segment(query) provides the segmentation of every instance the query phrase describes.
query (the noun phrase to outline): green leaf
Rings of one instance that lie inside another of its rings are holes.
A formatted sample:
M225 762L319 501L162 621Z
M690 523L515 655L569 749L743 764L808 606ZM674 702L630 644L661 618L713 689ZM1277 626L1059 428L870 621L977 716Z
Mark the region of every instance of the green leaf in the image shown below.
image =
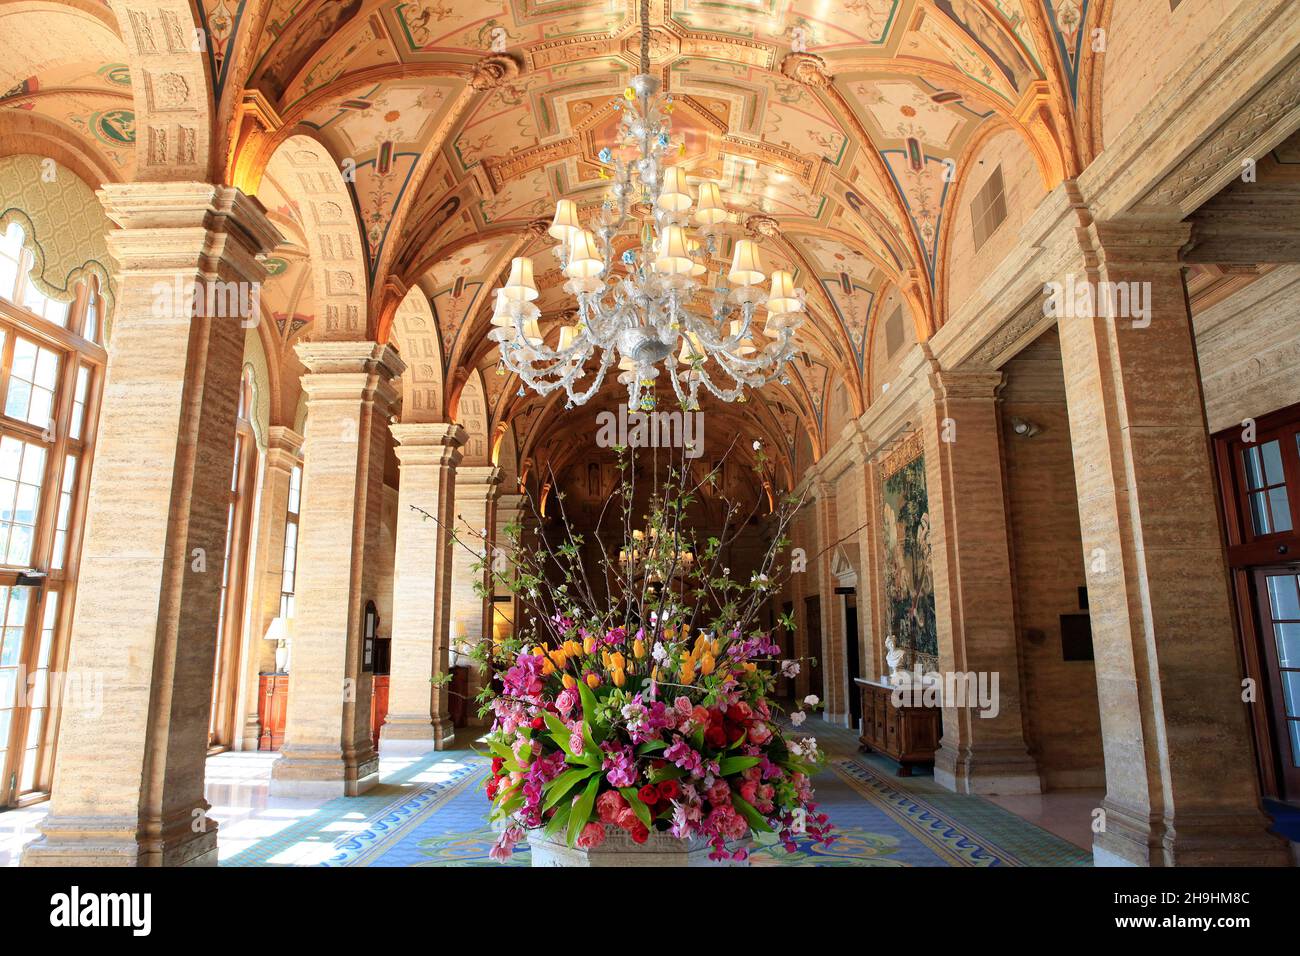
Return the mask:
M584 721L584 733L590 733L597 743L604 740L608 728L596 721L596 714L598 710L598 701L592 690L586 685L585 681L579 681L578 687L582 704Z
M622 787L620 792L628 802L638 818L648 828L650 827L652 818L649 809L643 801L641 800L635 787Z
M579 782L595 773L599 768L591 767L589 768L578 768L566 771L547 784L545 788L547 796L543 804L543 811L547 810L556 805Z
M772 832L772 828L755 808L749 803L733 791L732 798L732 803L736 810L740 812L750 824L751 828L758 832Z
M649 780L653 783L657 783L672 779L679 779L685 776L686 772L684 769L669 765L657 770L651 770Z
M642 744L637 749L637 754L642 756L667 748L667 742L662 740L653 740Z
M572 803L566 802L557 808L555 812L544 828L544 833L548 836L553 836L561 831L568 821L572 811Z
M557 715L546 710L543 714L544 719L550 731L554 734L567 738L569 734L569 729Z
M754 756L729 756L720 761L719 768L720 775L725 777L733 775L757 765L761 762L761 758Z
M602 777L594 776L589 781L582 795L573 806L568 825L567 843L570 847L574 846L578 834L584 825L589 821Z

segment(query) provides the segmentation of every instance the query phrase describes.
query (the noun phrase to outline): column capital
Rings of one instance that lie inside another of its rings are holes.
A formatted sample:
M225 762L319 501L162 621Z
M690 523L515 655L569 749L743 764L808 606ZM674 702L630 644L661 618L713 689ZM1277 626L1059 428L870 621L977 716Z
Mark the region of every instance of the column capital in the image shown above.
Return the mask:
M394 423L388 426L396 442L395 453L401 466L414 465L458 465L461 460L466 439L465 429L459 423Z
M97 193L108 217L122 228L109 234L108 243L124 272L176 268L193 268L196 256L210 268L221 258L232 258L231 242L242 255L241 270L253 274L262 269L258 261L285 240L269 219L261 202L234 187L198 182L106 183Z
M458 492L472 486L482 487L486 493L499 484L502 476L502 471L498 466L492 465L460 466L457 475L457 484Z
M397 397L395 381L407 368L392 345L361 340L357 341L316 341L302 342L295 346L295 352L308 370L301 381L309 403L317 401L349 401L371 394L381 400L385 408L392 405Z
M1181 268L1182 249L1191 241L1192 223L1159 219L1123 219L1091 222L1080 234L1086 256L1090 252L1098 262L1111 266L1125 266L1156 269Z
M266 430L266 451L277 451L296 456L303 450L303 437L287 425L274 425Z
M1001 371L986 369L953 369L947 370L935 368L929 375L929 381L933 392L937 400L995 400L1006 379Z

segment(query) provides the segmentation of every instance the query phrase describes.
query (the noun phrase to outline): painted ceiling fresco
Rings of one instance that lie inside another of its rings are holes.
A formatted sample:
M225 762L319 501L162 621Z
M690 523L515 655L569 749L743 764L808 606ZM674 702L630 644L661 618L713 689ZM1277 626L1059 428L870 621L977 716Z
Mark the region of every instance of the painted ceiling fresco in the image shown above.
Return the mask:
M263 175L278 144L303 133L318 140L337 164L358 218L372 326L399 314L392 297L418 287L429 302L449 394L455 367L483 373L486 402L514 421L519 446L528 454L526 417L541 404L515 395L516 382L494 375L495 355L484 338L490 291L512 255L534 255L545 328L554 328L571 307L544 232L536 227L564 196L589 209L603 200L606 166L599 157L619 119L612 105L638 67L638 9L634 0L195 0L197 40L218 114L234 130L254 105L265 135L247 148L263 150L250 185L292 239L275 254L273 309L286 341L316 319L308 263L312 227L291 184ZM756 236L771 269L787 268L807 290L812 319L799 334L803 350L788 387L770 386L765 409L775 428L796 414L813 430L824 424L826 395L845 381L860 412L867 347L882 296L905 289L924 337L940 322L933 303L952 200L970 153L992 129L1015 128L1032 145L1045 179L1070 165L1071 136L1052 123L1068 122L1077 91L1089 0L651 0L651 68L674 98L673 139L689 177L718 180L731 213L717 257L721 265L736 238ZM39 30L0 64L0 110L24 110L76 131L121 180L135 174L135 113L127 51L107 4L82 0L43 17Z

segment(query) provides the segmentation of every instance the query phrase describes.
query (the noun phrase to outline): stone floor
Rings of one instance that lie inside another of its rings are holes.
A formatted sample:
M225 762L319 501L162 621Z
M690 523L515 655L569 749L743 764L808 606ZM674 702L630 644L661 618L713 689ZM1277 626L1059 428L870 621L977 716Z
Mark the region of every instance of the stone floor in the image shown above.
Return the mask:
M451 865L484 862L491 837L480 787L486 761L473 752L475 734L462 731L453 750L419 756L381 756L381 784L359 798L326 800L271 797L268 792L274 753L228 752L208 758L207 796L219 826L219 854L222 865ZM937 786L927 774L898 779L891 763L879 757L858 755L852 733L812 720L803 729L816 735L831 760L817 782L820 799L843 837L832 851L801 852L788 860L782 852L757 853L754 863L777 865L901 865L905 866L1086 865L1090 862L1090 815L1101 794L1077 791L1030 797L984 798L952 794ZM22 845L36 836L46 805L0 813L0 865L17 865Z

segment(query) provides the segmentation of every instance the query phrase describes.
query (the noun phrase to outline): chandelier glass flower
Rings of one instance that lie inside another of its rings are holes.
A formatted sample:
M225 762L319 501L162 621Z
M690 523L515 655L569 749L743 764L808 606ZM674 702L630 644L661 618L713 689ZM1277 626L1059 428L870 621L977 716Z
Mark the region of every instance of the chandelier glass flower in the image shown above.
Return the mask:
M649 3L642 2L641 70L614 105L621 113L618 153L606 146L598 159L612 169L609 195L585 226L573 199L559 199L548 234L559 241L554 251L566 279L563 289L575 298L576 322L561 327L555 345L548 345L539 327L538 293L530 257L514 258L506 284L497 291L490 337L499 344L502 364L540 395L564 388L570 408L597 394L611 366L617 364L619 382L627 387L629 409L652 409L655 383L662 365L683 408L697 410L700 386L723 401L744 401L744 391L784 377L795 352L794 336L805 311L804 295L787 271L765 272L757 242L746 237L733 243L730 267L713 268L729 216L717 183L705 180L692 189L684 167L666 162L673 149L670 133L671 96L659 95L659 81L649 73ZM599 363L589 384L584 383L593 356Z

